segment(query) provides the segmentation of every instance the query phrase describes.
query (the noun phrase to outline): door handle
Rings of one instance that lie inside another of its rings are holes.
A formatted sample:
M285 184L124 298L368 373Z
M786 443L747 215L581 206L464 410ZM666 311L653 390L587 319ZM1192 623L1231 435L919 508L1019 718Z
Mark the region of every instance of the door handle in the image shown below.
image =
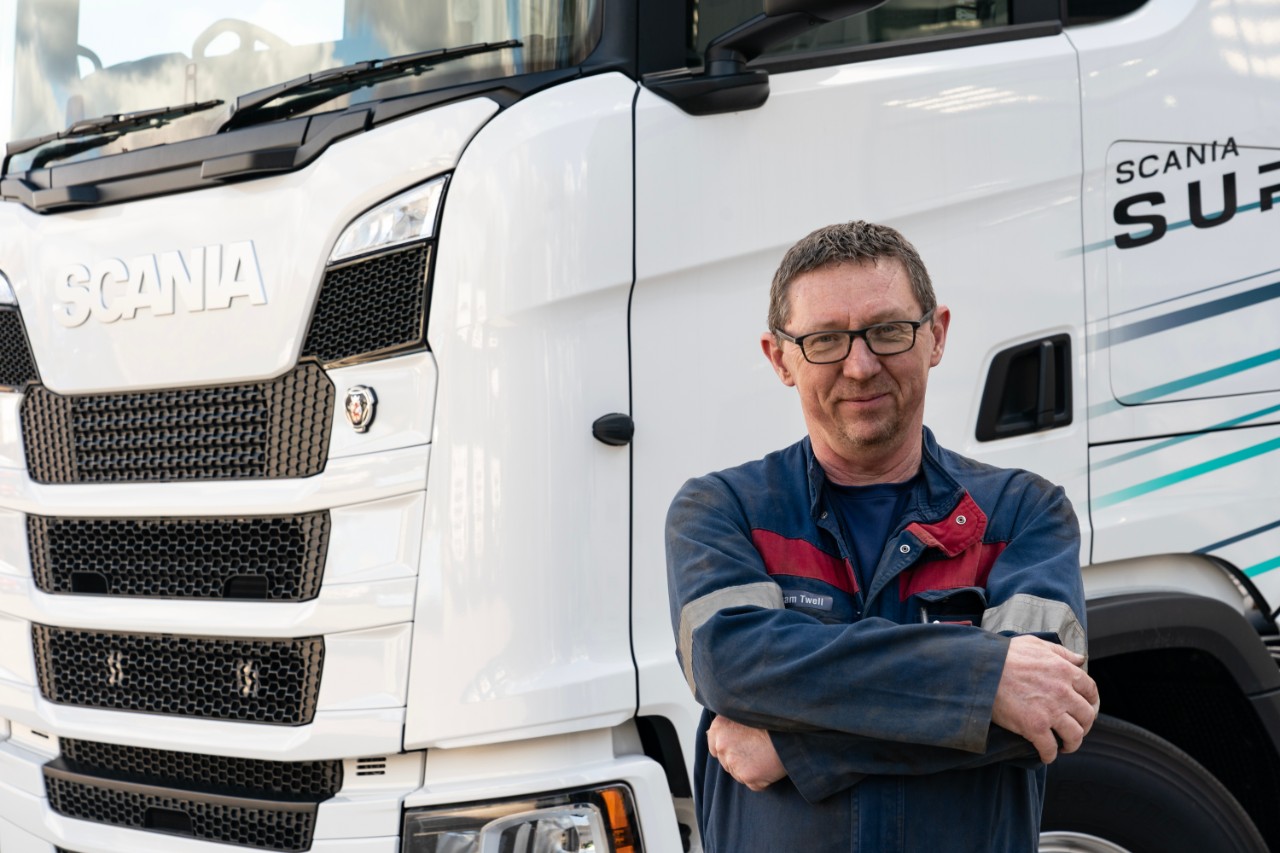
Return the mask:
M1064 426L1072 422L1070 335L1060 334L1016 345L996 354L991 363L983 391L976 428L978 441L989 441Z

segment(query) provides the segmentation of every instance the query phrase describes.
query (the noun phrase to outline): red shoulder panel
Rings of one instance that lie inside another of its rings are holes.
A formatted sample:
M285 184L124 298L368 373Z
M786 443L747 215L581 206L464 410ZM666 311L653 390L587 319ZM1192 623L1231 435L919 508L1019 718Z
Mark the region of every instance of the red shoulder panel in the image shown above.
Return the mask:
M804 540L787 538L775 532L762 529L753 529L752 541L764 560L766 570L770 576L783 575L809 578L822 581L850 594L858 589L851 566L847 561L826 552Z

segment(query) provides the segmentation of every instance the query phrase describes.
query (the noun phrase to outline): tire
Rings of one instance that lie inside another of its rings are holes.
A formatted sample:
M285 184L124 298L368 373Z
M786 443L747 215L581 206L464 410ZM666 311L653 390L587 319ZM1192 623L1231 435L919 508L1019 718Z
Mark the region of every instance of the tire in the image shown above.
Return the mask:
M1250 818L1227 789L1184 751L1148 731L1121 720L1100 715L1079 751L1061 756L1048 768L1046 799L1041 826L1041 853L1178 853L1267 853L1268 848Z

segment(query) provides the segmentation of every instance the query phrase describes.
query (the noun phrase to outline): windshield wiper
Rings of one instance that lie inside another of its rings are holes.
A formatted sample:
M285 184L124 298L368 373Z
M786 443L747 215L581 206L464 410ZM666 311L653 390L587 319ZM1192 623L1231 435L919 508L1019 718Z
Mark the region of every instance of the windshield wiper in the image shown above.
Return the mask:
M209 100L174 106L148 109L120 114L111 114L75 122L62 131L42 136L7 142L1 174L8 174L11 157L48 146L33 159L30 169L40 168L49 163L109 144L122 136L135 131L161 127L176 118L207 110L223 104L224 100Z
M384 59L368 60L303 76L290 81L247 93L238 97L233 113L221 128L222 132L254 124L278 120L305 111L347 93L400 77L415 75L431 70L437 64L480 54L521 47L523 43L515 39L492 43L485 43L413 53Z

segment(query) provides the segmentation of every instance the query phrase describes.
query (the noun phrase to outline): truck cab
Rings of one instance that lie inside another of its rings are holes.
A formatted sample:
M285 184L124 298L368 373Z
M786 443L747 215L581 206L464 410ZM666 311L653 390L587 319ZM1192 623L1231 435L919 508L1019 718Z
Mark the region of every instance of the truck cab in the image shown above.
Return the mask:
M1065 486L1081 522L1093 673L1109 715L1081 752L1052 765L1042 850L1280 849L1280 675L1271 656L1279 562L1280 373L1268 233L1280 167L1272 42L1277 4L1239 0L1065 1L574 0L411 4L366 0L284 4L0 0L0 589L0 851L22 853L256 849L422 853L700 850L688 771L698 712L674 658L663 557L663 516L681 482L791 444L804 433L799 408L758 352L771 275L787 246L817 226L855 218L891 223L916 244L953 319L946 357L933 376L925 419L944 445L989 463L1027 468Z

